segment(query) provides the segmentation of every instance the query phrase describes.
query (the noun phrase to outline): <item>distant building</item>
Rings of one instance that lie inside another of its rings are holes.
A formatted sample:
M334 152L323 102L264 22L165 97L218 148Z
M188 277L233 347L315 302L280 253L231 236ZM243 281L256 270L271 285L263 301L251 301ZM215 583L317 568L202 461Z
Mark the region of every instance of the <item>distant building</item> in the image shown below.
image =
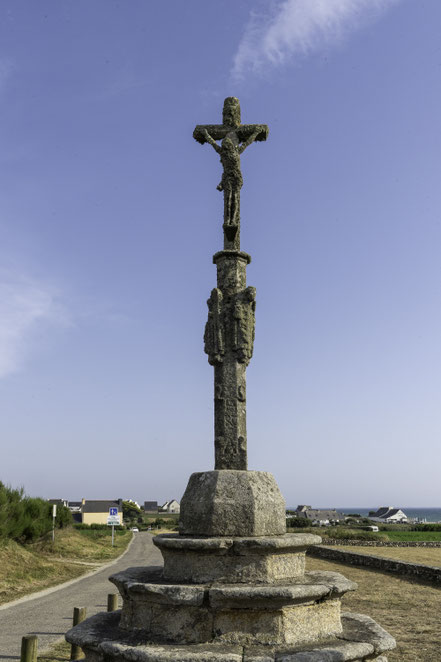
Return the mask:
M368 518L374 521L378 521L384 523L407 523L408 519L407 515L400 509L390 506L386 507L381 507L376 511L371 511Z
M160 512L165 512L175 514L179 514L180 512L180 504L174 499L170 500L172 501L168 501L163 504L159 509Z
M321 526L325 526L343 521L345 520L345 516L334 509L314 509L309 505L298 505L292 516L306 519L310 521L312 525Z
M153 514L158 512L158 502L156 501L145 501L144 504L144 512Z
M83 499L81 507L82 523L87 524L107 524L107 519L111 508L117 508L117 513L121 526L123 522L123 516L122 499L112 500L87 500Z
M54 505L68 507L69 503L68 500L60 499L49 499L47 500L50 504Z

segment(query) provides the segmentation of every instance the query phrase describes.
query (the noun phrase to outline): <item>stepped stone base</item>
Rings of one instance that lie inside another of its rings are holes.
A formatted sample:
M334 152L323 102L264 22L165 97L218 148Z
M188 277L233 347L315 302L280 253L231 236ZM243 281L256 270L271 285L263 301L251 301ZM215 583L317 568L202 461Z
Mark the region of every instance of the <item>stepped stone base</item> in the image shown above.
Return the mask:
M167 662L358 662L372 660L379 662L388 662L384 654L395 647L395 640L371 619L365 616L348 613L342 614L342 632L335 636L323 639L319 642L303 645L260 646L218 643L208 643L196 645L180 645L151 642L142 631L126 631L120 628L121 612L97 614L67 632L66 637L68 642L81 646L85 653L87 662Z
M273 477L263 472L221 471L192 475L186 494L195 497L196 506L187 500L184 514L185 530L202 531L217 530L218 536L190 535L161 535L154 539L164 558L164 567L131 568L110 577L124 599L121 612L98 614L67 632L65 639L82 647L88 662L285 662L360 662L364 660L387 661L383 653L395 646L395 641L370 618L351 614L342 615L340 599L347 591L355 590L357 585L335 572L305 572L305 553L308 547L321 542L321 537L307 534L274 534L280 528L278 523L270 523L268 513L279 508L278 491L272 491L265 507L259 487L272 485ZM205 491L212 494L213 502L210 516L198 524L196 516L199 507L196 497ZM234 485L245 489L252 518L245 527L245 511L238 505L234 512ZM236 523L252 534L245 537L227 535L227 531L236 530ZM226 521L229 503L235 514L231 522ZM257 531L272 530L272 535L256 535Z

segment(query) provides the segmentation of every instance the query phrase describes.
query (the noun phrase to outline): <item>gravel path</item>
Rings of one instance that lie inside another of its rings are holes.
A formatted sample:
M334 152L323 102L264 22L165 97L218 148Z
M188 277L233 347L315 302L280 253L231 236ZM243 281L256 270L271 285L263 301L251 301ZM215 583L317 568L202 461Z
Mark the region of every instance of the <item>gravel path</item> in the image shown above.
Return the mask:
M55 589L48 589L17 601L0 607L0 660L20 660L21 637L28 634L37 634L39 641L38 646L40 653L62 638L64 634L72 625L73 607L86 607L88 616L107 609L107 594L117 592L116 587L108 581L109 575L129 567L136 566L162 565L162 557L159 551L152 543L152 534L145 532L135 534L134 539L126 553L116 561L91 575L71 581Z

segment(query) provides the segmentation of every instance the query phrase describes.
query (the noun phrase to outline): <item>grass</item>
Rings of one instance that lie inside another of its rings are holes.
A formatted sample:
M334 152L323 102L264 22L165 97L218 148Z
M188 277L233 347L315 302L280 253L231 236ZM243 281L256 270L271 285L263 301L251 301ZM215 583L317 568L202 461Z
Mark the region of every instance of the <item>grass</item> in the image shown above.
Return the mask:
M397 640L397 648L387 653L388 662L426 662L439 660L441 653L441 631L439 625L439 608L441 597L441 587L429 586L419 582L369 570L357 568L310 557L307 557L307 570L329 570L343 574L350 579L358 583L358 590L345 595L342 601L342 611L351 611L368 615L375 620Z
M126 531L115 536L115 547L111 547L111 538L106 531L81 531L70 528L57 531L54 546L50 540L29 545L21 545L13 541L1 542L0 547L0 605L29 594L67 581L93 570L96 566L119 556L124 550L131 539L133 533Z
M119 531L115 531L114 548L111 544L111 528L105 530L69 529L64 529L56 533L54 546L49 540L33 545L36 551L40 551L53 558L58 558L65 559L69 558L78 561L102 562L103 563L120 555L125 548L132 537L132 532L125 530Z
M372 532L361 529L352 529L349 527L322 527L294 528L287 528L287 533L306 532L315 534L322 537L325 544L327 537L337 539L353 540L392 541L441 541L441 531L412 531L405 527L397 528L401 525L395 525L398 527L393 530L382 530L379 532Z
M441 548L411 547L376 547L354 546L345 545L343 546L333 546L333 548L362 554L379 556L403 561L419 563L426 565L441 567Z
M386 531L388 538L392 541L441 541L441 531L408 531L399 530L395 531Z
M70 660L71 645L66 642L67 641L63 641L53 645L50 650L37 657L38 662L62 662ZM83 660L85 655L82 655Z

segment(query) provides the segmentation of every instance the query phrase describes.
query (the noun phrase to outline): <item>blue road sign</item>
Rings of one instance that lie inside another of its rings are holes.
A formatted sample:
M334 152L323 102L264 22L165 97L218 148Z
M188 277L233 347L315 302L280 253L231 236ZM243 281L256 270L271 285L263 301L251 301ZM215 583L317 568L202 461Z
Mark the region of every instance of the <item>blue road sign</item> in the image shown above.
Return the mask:
M109 515L112 516L117 516L118 514L118 508L116 507L113 507L109 508Z

